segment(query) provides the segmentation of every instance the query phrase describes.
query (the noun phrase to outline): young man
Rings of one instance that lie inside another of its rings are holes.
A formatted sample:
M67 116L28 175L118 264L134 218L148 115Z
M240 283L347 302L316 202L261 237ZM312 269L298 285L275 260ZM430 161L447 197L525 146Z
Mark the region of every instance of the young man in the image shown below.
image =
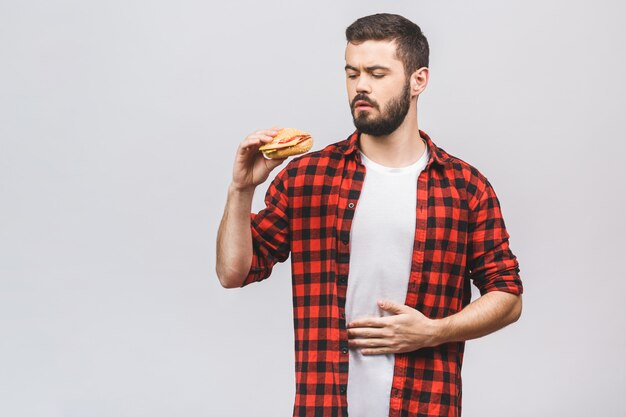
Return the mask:
M296 353L296 396L293 416L459 416L461 412L461 369L465 340L482 337L516 321L520 317L522 288L517 260L510 250L499 203L490 183L476 168L438 148L424 131L418 129L417 98L428 84L428 43L418 26L399 15L379 14L358 19L346 31L346 85L356 131L345 140L293 159L273 179L265 196L266 209L250 214L253 192L283 160L266 160L257 148L272 139L278 128L256 131L239 144L225 212L218 234L216 270L223 287L238 287L267 278L276 262L284 262L291 252ZM471 304L471 282L479 288L482 295Z

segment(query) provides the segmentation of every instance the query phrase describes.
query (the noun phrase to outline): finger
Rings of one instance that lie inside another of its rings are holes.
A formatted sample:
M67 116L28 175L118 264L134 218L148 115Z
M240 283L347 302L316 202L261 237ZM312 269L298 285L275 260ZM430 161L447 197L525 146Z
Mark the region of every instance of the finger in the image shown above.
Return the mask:
M258 139L253 138L249 138L240 143L238 150L238 152L245 152L249 150L250 148L254 148L260 146L260 140Z
M274 138L274 136L262 133L256 134L256 133L247 137L246 139L254 139L273 140Z
M276 136L276 134L282 129L278 129L270 128L272 129L267 129L255 131L252 135L263 135Z
M269 158L265 157L267 166L268 168L273 169L283 163L288 158Z
M349 328L364 327L384 327L385 323L385 322L384 318L361 318L363 319L358 319L351 322L348 325Z
M240 149L246 151L251 148L256 150L262 145L274 139L268 136L258 135L254 135L245 139L240 145Z
M257 137L265 143L271 142L274 138L274 137L267 135L264 135Z
M380 338L362 338L358 339L348 339L348 346L351 348L373 348L388 347L390 344L388 340Z
M361 352L363 355L368 356L386 354L391 354L395 352L390 348L384 348L380 347L382 348L374 348L362 349Z
M249 138L250 139L254 139L258 141L259 143L259 145L261 145L272 142L273 138L274 139L272 136L266 135L254 135Z
M386 333L383 329L379 328L365 327L355 328L348 329L348 338L379 338L386 337Z
M390 312L394 314L400 314L407 313L410 308L408 306L396 303L390 300L379 300L378 303L379 307L384 310Z

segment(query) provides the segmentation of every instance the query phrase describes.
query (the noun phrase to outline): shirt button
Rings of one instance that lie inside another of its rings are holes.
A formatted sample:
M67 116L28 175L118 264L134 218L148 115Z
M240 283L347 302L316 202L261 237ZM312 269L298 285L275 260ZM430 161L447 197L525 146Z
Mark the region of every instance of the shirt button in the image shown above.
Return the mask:
M341 349L342 354L343 353L344 354L348 353L348 348L344 347Z
M341 276L339 279L339 281L341 284L345 284L347 280L345 276Z
M345 386L341 386L340 388L340 392L341 394L345 394L346 392L346 388Z
M349 203L348 206L350 209L354 208L354 203Z
M344 239L343 241L342 239L342 242L344 245L348 245L349 241Z

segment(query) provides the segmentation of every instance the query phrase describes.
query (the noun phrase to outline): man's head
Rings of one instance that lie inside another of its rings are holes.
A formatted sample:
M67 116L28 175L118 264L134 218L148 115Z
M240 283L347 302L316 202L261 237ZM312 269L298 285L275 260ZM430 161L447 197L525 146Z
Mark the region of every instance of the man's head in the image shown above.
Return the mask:
M349 101L355 125L359 131L375 136L382 136L392 133L404 121L413 101L426 86L428 78L428 56L429 50L427 40L418 26L401 16L389 14L378 14L358 19L345 30L348 43L346 49L346 79Z
M396 55L399 60L403 63L407 76L422 67L428 67L429 63L429 47L428 42L418 25L399 15L382 13L359 18L346 29L346 38L349 43L358 44L369 40L388 41L395 41L397 46Z

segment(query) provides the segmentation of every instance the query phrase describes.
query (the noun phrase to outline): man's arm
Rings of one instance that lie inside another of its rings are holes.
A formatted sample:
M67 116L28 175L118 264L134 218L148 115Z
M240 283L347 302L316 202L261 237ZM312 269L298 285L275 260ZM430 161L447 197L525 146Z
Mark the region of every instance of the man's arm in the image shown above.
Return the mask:
M492 291L481 296L468 305L464 309L457 313L439 320L436 341L436 345L449 342L462 341L479 338L494 332L518 320L522 310L522 296L501 291Z
M250 218L252 200L255 188L266 180L273 169L282 163L286 159L267 160L257 149L265 143L270 142L280 129L276 127L268 130L260 130L250 135L239 145L233 169L233 179L229 187L227 201L223 217L218 232L216 250L216 272L222 286L226 288L236 288L242 285L250 269L253 256L253 248Z
M227 202L217 235L216 272L222 286L226 288L236 288L241 286L250 268L253 254L252 241L250 226L250 214L254 189L239 189L230 184L228 191Z
M355 320L348 325L349 347L361 348L364 355L410 352L421 348L437 346L444 343L474 339L490 334L516 321L520 317L522 306L521 296L500 291L492 291L478 298L456 314L440 319L430 319L417 310L405 305L398 304L388 300L379 300L380 308L395 315L376 318L366 318Z

